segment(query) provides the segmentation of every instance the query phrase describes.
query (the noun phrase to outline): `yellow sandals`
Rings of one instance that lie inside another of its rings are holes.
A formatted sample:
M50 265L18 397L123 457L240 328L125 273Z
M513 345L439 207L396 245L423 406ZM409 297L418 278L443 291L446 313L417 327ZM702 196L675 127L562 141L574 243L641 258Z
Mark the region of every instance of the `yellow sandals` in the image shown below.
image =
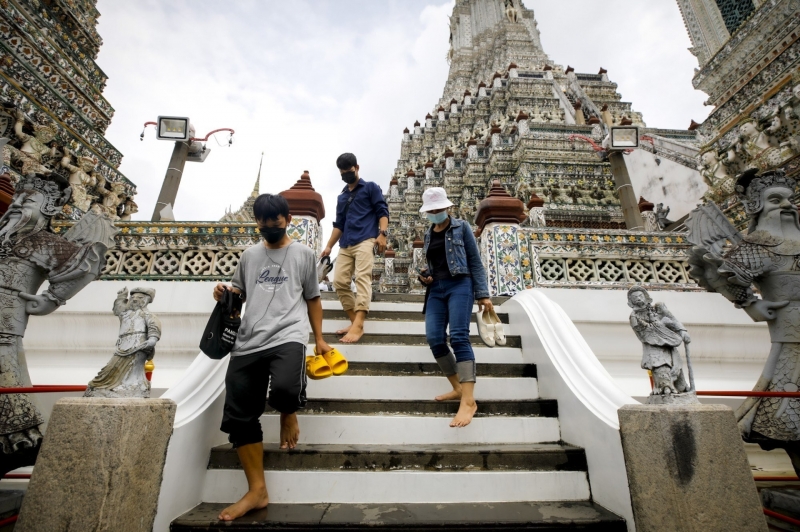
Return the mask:
M334 348L330 351L321 355L317 354L316 347L315 347L313 356L306 356L306 372L309 379L316 380L320 380L334 375L338 376L344 374L348 368L348 363L345 357L338 350Z

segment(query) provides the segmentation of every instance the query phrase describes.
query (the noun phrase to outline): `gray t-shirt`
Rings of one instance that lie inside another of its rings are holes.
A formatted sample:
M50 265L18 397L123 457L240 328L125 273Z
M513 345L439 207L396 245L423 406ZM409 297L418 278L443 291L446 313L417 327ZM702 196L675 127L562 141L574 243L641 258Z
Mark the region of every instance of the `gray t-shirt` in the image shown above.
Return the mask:
M246 298L246 306L236 341L230 356L240 356L250 354L290 342L307 344L310 329L306 301L320 296L316 268L315 254L310 248L294 241L289 246L279 249L267 249L262 242L244 251L232 280L232 285L243 292Z

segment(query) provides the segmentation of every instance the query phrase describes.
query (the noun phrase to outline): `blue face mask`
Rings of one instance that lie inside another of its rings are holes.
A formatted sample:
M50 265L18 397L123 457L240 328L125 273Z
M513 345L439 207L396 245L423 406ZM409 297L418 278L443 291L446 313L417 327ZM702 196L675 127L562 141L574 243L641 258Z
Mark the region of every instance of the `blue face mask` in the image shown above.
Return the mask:
M429 221L434 224L440 224L444 222L448 218L448 214L445 210L441 212L436 214L431 214L429 213L426 215Z

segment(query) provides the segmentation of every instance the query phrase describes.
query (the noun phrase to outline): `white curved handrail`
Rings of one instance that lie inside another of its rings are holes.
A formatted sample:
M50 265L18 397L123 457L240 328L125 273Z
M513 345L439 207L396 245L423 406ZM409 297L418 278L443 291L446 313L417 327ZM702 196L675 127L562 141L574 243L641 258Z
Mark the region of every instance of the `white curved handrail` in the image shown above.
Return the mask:
M625 404L639 404L619 388L599 361L574 324L560 306L548 298L543 289L531 289L519 293L503 305L509 316L511 325L522 338L523 358L536 364L540 396L558 401L559 421L562 441L585 448L592 498L599 504L625 518L629 532L636 532L619 426L618 409Z
M218 429L221 418L225 384L225 377L230 357L220 360L213 360L200 353L175 385L166 391L161 397L172 399L177 405L173 434L167 452L157 514L153 528L154 532L168 532L172 520L200 503L209 455L211 448L224 442L224 436Z
M161 397L171 399L177 404L176 417L174 427L178 428L190 422L205 411L216 399L224 389L225 379L229 357L219 360L212 360L201 352L195 359L177 383L170 388Z
M609 426L619 430L618 409L626 404L638 404L638 402L622 391L599 361L576 327L561 307L538 290L527 290L514 296L513 301L519 303L530 318L536 333L551 361L571 391L592 413Z

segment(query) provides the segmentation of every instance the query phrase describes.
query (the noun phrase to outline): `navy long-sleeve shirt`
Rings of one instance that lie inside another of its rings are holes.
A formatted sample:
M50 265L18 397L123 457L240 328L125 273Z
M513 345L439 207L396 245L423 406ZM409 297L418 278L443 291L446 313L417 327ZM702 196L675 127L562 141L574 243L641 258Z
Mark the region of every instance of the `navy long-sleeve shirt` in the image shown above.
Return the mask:
M341 230L342 234L339 241L340 247L345 248L358 244L370 238L376 238L379 233L379 219L383 217L389 218L389 210L381 189L377 184L360 179L352 192L347 185L338 197L334 228ZM345 217L345 208L352 194L353 199Z

